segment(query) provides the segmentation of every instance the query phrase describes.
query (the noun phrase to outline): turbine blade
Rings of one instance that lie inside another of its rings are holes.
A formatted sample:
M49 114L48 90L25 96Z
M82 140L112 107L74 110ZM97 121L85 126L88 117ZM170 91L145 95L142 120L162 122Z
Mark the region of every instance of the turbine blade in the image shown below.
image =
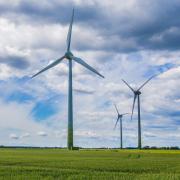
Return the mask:
M134 111L135 103L137 95L134 95L134 97L132 109L131 120L132 120L133 113Z
M116 110L118 115L119 115L119 112L117 108L116 104L114 104Z
M140 86L138 90L139 90L145 86L145 84L147 84L150 80L156 76L157 75L154 75L152 76Z
M74 17L74 8L73 8L71 20L69 27L67 38L67 51L71 50L70 49L71 42L72 28Z
M125 114L120 114L122 115L126 115L131 113L123 113Z
M103 78L105 77L102 75L92 67L86 63L86 62L81 59L77 57L74 57L73 55L72 59L78 63L85 67L91 71L95 73Z
M122 79L123 83L124 82L134 93L135 91L126 81Z
M115 129L119 120L119 117L118 117L115 124L114 129Z
M64 58L64 56L58 59L52 63L50 64L46 67L31 77L32 78L33 78L43 72L55 66L61 62Z

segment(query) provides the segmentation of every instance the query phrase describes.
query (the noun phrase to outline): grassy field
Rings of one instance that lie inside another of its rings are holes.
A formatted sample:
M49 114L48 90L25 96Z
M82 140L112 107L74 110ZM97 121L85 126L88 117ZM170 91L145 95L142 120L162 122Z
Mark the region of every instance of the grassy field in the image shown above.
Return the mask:
M41 179L70 179L74 180L85 179L104 179L111 180L115 179L134 180L180 180L180 151L158 150L89 150L69 151L65 150L55 149L10 149L2 148L0 151L0 179L18 179L23 180L34 179L32 180Z

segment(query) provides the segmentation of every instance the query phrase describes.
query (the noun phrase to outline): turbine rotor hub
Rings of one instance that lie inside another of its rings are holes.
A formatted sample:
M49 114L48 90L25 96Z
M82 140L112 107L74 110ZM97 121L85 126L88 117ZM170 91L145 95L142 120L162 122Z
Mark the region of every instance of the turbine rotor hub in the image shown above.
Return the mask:
M70 60L72 59L73 55L70 51L69 51L65 53L65 57Z
M134 92L137 94L135 95L140 95L142 93L139 91Z

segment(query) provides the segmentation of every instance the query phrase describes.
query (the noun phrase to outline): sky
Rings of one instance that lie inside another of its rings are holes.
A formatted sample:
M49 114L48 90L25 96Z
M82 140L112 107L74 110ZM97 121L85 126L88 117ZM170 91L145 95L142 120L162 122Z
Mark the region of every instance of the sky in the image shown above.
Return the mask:
M66 39L73 6L75 10L75 14L72 35L72 51L74 55L80 57L104 75L105 79L99 77L75 62L73 64L73 87L74 109L74 146L87 147L119 147L119 127L113 130L117 117L113 103L117 104L120 113L131 112L133 95L129 88L121 80L125 79L133 88L137 88L152 75L159 74L141 90L142 146L180 146L180 50L180 0L174 0L128 0L124 1L116 0L85 0L45 0L41 1L31 0L27 1L19 0L0 0L0 126L0 145L11 146L46 146L67 147L67 103L68 61L64 61L52 69L32 79L29 78L50 63L64 55L66 48ZM137 147L137 107L136 105L132 121L129 115L123 118L123 138L125 147Z

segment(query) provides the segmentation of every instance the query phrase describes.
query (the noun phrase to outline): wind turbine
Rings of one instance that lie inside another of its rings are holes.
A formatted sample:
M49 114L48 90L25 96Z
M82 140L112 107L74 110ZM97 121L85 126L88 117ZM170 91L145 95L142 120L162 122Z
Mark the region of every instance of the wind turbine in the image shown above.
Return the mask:
M118 117L117 118L114 129L116 128L116 127L119 120L120 126L120 147L122 150L123 146L123 141L122 128L122 120L123 116L129 114L129 113L120 114L118 110L116 105L114 104Z
M154 75L152 76L146 81L136 90L131 87L126 81L122 79L122 80L130 89L134 93L134 97L132 109L131 119L132 121L132 118L134 110L136 99L138 100L137 104L138 102L138 148L140 149L142 148L141 137L141 121L140 106L140 99L141 91L140 91L150 80L156 76L157 75Z
M69 69L68 94L68 128L67 145L68 149L71 150L73 149L73 100L72 83L72 62L73 60L78 63L80 64L91 71L95 73L101 77L104 78L104 76L102 75L92 67L89 65L84 61L80 58L77 57L72 54L71 49L71 44L72 28L74 16L74 10L73 8L71 20L67 37L67 50L64 55L52 63L50 64L46 67L31 77L33 78L43 72L57 65L64 59L68 60L69 64Z

